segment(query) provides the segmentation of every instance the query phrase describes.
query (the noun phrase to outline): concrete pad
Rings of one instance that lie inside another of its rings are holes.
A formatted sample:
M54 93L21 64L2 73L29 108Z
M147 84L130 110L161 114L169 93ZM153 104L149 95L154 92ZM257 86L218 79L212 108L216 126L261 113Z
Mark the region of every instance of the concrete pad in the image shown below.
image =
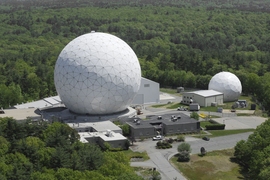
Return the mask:
M171 100L176 99L174 97L166 93L161 93L160 96L160 101L165 100Z
M188 142L201 140L199 138L195 138L190 136L185 136L185 141Z
M212 119L221 124L225 124L225 130L236 129L256 129L256 127L263 123L263 122L268 119L266 118L255 116L237 116L233 117L229 117L217 118Z

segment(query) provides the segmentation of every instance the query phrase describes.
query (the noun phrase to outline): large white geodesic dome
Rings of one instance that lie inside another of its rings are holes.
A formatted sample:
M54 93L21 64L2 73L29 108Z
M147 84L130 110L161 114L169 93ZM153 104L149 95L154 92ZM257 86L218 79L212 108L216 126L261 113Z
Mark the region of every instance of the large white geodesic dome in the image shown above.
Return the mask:
M124 110L129 106L139 89L141 78L141 69L138 59L136 55L129 45L119 38L110 34L96 32L92 32L78 37L71 41L61 52L56 62L54 73L54 80L57 92L65 106L73 112L81 114L91 114L96 115L116 113Z
M228 72L220 72L213 76L209 83L208 89L211 90L213 90L221 92L224 94L224 102L228 102L238 100L238 99L241 94L242 90L242 86L240 81L237 76L232 73Z

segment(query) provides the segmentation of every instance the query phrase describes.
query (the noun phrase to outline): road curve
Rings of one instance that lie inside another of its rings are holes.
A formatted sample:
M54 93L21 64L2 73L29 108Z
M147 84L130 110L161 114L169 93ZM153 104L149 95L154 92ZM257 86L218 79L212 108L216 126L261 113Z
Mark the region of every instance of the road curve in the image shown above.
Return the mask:
M169 159L173 156L178 153L177 148L180 143L173 143L173 147L170 149L155 149L156 142L149 139L147 139L142 142L137 142L130 148L134 151L138 151L141 152L146 151L150 158L151 159L143 162L131 162L131 166L135 166L148 167L156 168L160 173L163 180L186 180L186 178L176 169L169 163ZM211 138L210 141L206 141L196 138L190 137L186 137L186 142L188 142L191 146L192 151L191 152L192 154L196 154L200 153L200 148L203 147L208 151L227 149L234 147L238 141L242 140L246 140L252 132L248 132L244 133L219 137Z

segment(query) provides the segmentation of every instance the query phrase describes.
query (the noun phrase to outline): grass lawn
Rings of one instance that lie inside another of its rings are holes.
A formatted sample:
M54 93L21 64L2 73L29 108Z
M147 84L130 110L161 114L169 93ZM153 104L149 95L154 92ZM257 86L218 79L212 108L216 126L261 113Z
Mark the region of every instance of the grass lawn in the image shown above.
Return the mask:
M177 155L171 158L170 161L175 167L181 171L181 172L187 179L192 180L228 180L245 179L243 174L241 174L241 167L236 163L232 161L231 162L231 157L233 157L234 150L232 149L229 149L225 150L221 150L217 151L209 152L204 156L202 157L197 154L193 155L191 155L191 159L190 162L187 162L181 163L177 161Z
M256 130L254 129L241 129L237 130L209 130L208 132L212 134L210 137L216 137L230 135L242 133L249 132L253 132Z
M153 170L152 168L144 167L133 167L134 171L139 175L145 179L152 179L154 174L156 175L155 177L160 175L161 174L157 171L153 171Z
M205 128L206 125L212 125L212 123L208 121L200 121L200 126L203 128Z
M180 96L182 96L181 93L177 93L177 89L164 88L160 88L160 91L164 93L175 95Z
M255 129L241 129L237 130L211 130L207 131L212 135L206 135L209 137L218 137L223 136L236 134L250 132L254 132ZM201 133L199 134L193 135L193 137L200 138L201 138L207 134L205 131L201 131ZM206 123L203 125L207 125L207 123ZM203 127L202 124L201 126Z
M143 158L143 160L148 160L149 158L148 154L145 152L133 152L133 151L129 149L130 150L120 151L123 152L129 159L134 158Z
M152 107L157 108L163 108L172 109L176 109L181 106L183 107L187 107L189 106L184 106L179 103L169 103L165 104L160 104L152 105Z

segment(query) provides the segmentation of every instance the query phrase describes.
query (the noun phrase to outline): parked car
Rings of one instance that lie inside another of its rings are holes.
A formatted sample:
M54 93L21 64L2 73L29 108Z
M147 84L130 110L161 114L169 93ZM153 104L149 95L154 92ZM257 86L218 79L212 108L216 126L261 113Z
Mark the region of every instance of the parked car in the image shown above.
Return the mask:
M162 140L162 136L160 135L156 135L158 136L154 136L153 139L152 137L153 141L159 140Z
M210 139L210 138L206 136L205 135L202 139L206 141L209 141Z

